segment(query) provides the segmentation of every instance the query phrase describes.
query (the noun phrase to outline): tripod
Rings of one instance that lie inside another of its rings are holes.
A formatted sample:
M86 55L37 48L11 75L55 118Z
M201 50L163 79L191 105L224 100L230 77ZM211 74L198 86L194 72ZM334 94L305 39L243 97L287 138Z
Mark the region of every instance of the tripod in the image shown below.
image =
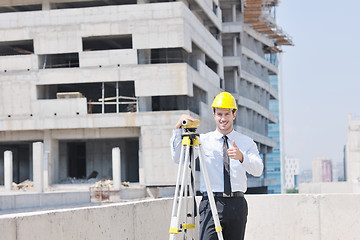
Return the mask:
M195 199L195 161L194 157L196 151L199 157L199 161L207 192L211 210L215 225L215 229L219 240L223 240L222 229L220 223L216 206L208 175L207 169L204 160L198 133L196 133L197 126L199 125L200 121L189 122L185 120L182 123L183 134L182 135L182 144L179 164L176 185L169 232L170 234L170 240L174 240L177 234L183 230L184 234L183 239L187 239L187 233L188 229L195 229L196 204ZM184 214L183 224L179 225L182 203L184 201ZM188 212L188 191L190 196L191 210ZM191 181L189 185L188 181L189 177ZM180 186L180 177L181 179L181 189ZM185 151L185 158L183 161L184 155Z

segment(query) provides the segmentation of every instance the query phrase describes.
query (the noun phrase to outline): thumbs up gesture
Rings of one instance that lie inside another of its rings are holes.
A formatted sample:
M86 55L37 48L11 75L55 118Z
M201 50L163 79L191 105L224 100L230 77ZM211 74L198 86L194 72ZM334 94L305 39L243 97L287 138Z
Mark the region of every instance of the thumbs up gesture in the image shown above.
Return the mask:
M228 149L228 154L231 159L240 160L238 161L243 162L243 155L242 153L237 146L234 140L232 142L233 147Z

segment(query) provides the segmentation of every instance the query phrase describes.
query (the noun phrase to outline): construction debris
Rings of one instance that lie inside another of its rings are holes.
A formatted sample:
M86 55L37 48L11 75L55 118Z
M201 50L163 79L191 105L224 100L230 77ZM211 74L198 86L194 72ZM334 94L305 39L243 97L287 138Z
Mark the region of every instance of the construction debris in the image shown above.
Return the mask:
M81 179L73 177L69 177L60 181L60 184L93 184L101 180L97 178L84 179L86 178L82 179Z
M34 183L33 182L29 180L26 180L22 182L18 184L17 184L13 182L12 185L12 190L18 190L27 191L29 189L33 189L34 185Z
M113 186L113 181L111 180L107 180L103 181L99 181L94 184L90 187L90 189L93 188L91 189L107 188L112 188Z
M106 180L102 181L98 181L89 188L91 196L92 199L96 201L109 201L110 199L110 195L113 194L117 194L120 192L118 191L114 191L113 188L114 187L113 182L112 180ZM127 187L129 187L130 183L128 182L121 182L122 186Z

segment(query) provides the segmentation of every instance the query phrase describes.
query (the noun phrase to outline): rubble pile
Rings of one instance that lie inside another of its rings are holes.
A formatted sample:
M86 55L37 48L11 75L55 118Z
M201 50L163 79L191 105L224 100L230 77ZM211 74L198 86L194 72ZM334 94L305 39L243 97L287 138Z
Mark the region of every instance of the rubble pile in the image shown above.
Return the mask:
M113 182L112 180L104 180L102 181L98 181L92 185L91 185L89 189L91 194L91 198L96 201L105 201L110 200L110 195L120 191L114 191L113 188L114 187ZM121 182L122 186L127 187L129 187L130 182Z
M13 182L12 185L12 190L20 190L25 191L30 190L34 188L34 186L33 182L29 180L26 180L22 182L18 184L17 184Z
M73 177L69 177L60 181L60 184L92 184L97 182L101 180L97 178L93 178L87 179L85 178L81 179Z
M101 188L101 189L105 188L109 189L113 187L113 181L111 180L106 180L102 181L98 181L89 188L97 188L97 189Z

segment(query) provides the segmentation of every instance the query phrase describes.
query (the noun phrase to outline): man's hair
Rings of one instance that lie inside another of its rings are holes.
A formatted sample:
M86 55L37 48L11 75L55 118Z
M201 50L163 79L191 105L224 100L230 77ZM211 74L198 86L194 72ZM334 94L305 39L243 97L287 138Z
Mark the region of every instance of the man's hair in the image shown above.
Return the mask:
M237 109L232 109L233 115L235 113ZM214 115L215 114L216 108L214 106L213 110Z

